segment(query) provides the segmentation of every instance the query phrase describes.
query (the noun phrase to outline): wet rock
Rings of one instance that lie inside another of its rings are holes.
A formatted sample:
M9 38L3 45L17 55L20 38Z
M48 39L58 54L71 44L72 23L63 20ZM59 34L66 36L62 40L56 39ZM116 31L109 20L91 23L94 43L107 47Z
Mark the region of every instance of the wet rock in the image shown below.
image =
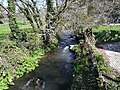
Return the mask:
M45 86L45 82L39 78L32 78L34 79L30 79L26 84L27 85L23 85L25 86L21 89L23 90L44 90Z

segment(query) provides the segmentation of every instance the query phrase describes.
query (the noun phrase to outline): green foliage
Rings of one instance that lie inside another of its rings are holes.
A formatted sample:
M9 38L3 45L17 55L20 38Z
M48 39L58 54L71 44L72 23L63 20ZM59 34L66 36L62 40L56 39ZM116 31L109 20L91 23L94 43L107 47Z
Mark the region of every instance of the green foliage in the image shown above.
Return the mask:
M96 41L100 43L101 42L115 42L120 41L120 32L119 31L109 30L105 30L107 31L104 30L96 33L95 34L94 32L96 40Z
M42 48L43 44L43 40L39 33L35 33L32 31L30 25L27 24L27 25L20 22L19 25L21 28L15 32L17 32L16 38L18 38L18 40L13 40L5 39L6 36L10 34L10 32L9 25L7 24L0 25L0 29L1 29L0 33L2 36L1 35L0 48L0 66L0 90L4 90L8 89L8 85L11 84L15 84L12 82L14 78L16 78L20 77L26 73L27 73L33 70L38 66L38 61L39 63L40 58L42 58L44 54L45 54L43 49ZM58 40L56 39L52 39L49 50L50 50L56 47ZM30 28L26 29L26 27L30 27Z
M92 90L92 89L99 90L98 83L96 81L97 76L98 78L96 66L93 64L95 59L93 55L94 54L91 54L90 50L92 49L86 45L88 44L83 44L85 45L83 46L85 47L81 46L82 44L80 45L79 44L76 48L75 46L76 59L74 63L74 71L73 75L74 73L74 78L73 83L71 89L72 90L87 90L91 89Z
M74 70L75 74L74 72L75 75L79 75L83 70L85 67L84 63L83 65L82 62L80 60L76 60L74 64Z
M113 26L103 25L105 26L95 27L94 26L93 31L95 35L95 38L98 43L103 42L116 42L120 41L120 34L119 29L120 31L120 26Z
M9 22L9 26L11 30L11 39L14 39L12 38L17 39L16 37L17 35L17 30L19 30L18 23L17 25L16 18L16 10L15 1L13 0L8 0L8 7L9 13L8 14Z
M28 25L27 21L28 22L26 19L27 18L16 18L18 25Z
M12 84L12 81L16 74L16 70L15 72L16 67L18 67L20 62L21 62L21 59L24 58L22 57L27 55L27 50L18 48L17 46L16 48L16 44L15 42L8 39L4 39L6 40L2 40L0 43L0 49L1 47L0 52L0 59L1 57L0 64L0 90L6 90L8 88L8 84Z
M34 33L31 28L28 28L24 29L19 29L16 37L18 39L13 41L16 41L16 46L20 48L23 47L24 47L30 50L35 50L33 49L39 48L39 45L40 47L43 43L43 40L42 35L41 37L39 33Z
M12 41L8 39L6 39L2 41L1 42L0 46L1 50L0 51L2 55L2 57L6 59L8 63L9 62L12 66L13 65L16 67L18 64L19 63L22 61L20 60L24 58L22 57L29 55L29 52L26 48L22 47L24 48L19 48L16 46L16 42Z
M8 72L4 71L2 73L1 71L0 82L0 90L4 90L8 89L8 84L13 84L12 81L13 77L11 73L12 72Z
M97 66L99 70L100 71L101 71L108 74L113 71L112 70L110 67L111 66L107 66L109 65L105 62L105 60L102 55L96 54Z
M35 59L31 57L27 57L23 60L22 60L21 64L16 70L17 77L22 76L27 70L27 72L33 70L34 70L37 65L37 61L35 60L33 60Z
M38 65L39 58L42 58L44 54L44 50L40 48L36 50L35 50L31 56L29 57L25 57L22 61L20 65L16 70L17 77L21 77L27 70L27 73L35 69Z
M102 55L96 54L95 57L96 55L97 64L98 72L101 78L101 74L104 80L105 78L106 86L107 90L119 90L120 89L120 85L119 78L116 78L119 76L117 72L116 74L116 70L114 73L114 70L109 66L107 62L106 63ZM101 90L103 86L100 85L104 82L101 80L99 80L99 85L101 89L99 90Z
M8 84L14 84L12 83L13 75L10 68L9 67L11 66L7 66L8 64L5 65L5 62L2 66L2 62L0 65L0 90L4 90L8 89Z
M103 25L104 26L95 27L93 28L93 32L98 32L104 30L110 30L119 31L120 30L120 26L115 26Z
M75 52L80 49L80 45L73 45L75 46L71 48L70 46L70 50L73 52Z
M57 45L58 41L59 40L55 38L53 39L52 40L50 46L50 50L54 49Z
M37 68L38 64L39 58L42 58L44 54L44 50L41 48L36 49L33 51L31 51L31 55L30 53L29 55L30 51L24 47L17 47L16 44L18 44L14 41L8 40L10 39L4 39L6 40L2 40L0 43L0 59L1 57L0 64L0 90L4 90L8 89L8 85L11 84L13 84L12 80L16 77L21 77L24 73L29 72L35 69L36 66Z
M9 83L7 79L7 78L0 77L0 90L4 90L8 89L8 85Z
M0 24L0 40L4 39L8 35L9 35L11 31L9 27L9 24L6 23L6 24ZM18 25L20 27L20 31L22 29L26 31L26 28L27 30L29 29L30 31L31 27L30 24L25 24L25 25L21 24L18 23ZM28 27L29 27L29 28ZM28 29L27 29L28 28Z
M57 38L53 38L49 45L47 47L45 43L44 45L46 51L44 52L47 52L51 50L52 50L57 47L58 41L58 39Z
M102 71L104 68L104 60L102 55L96 55L96 58L98 65L99 70Z

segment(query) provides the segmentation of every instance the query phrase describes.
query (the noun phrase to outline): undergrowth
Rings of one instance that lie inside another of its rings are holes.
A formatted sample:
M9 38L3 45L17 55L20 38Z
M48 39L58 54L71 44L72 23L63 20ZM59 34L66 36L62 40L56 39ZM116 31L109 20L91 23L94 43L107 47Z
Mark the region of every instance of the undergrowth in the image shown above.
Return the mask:
M27 73L33 70L38 66L38 62L40 59L41 58L42 58L44 54L44 50L41 48L37 48L39 49L34 50L32 54L29 54L29 51L22 48L19 48L13 45L12 41L7 41L10 43L5 46L5 48L3 45L1 50L2 53L0 55L1 55L0 59L1 57L0 70L0 90L5 90L9 88L8 86L11 84L15 84L13 83L13 79L21 77L24 73ZM3 50L3 46L4 48Z
M40 48L40 46L32 50L30 50L23 46L19 47L21 46L18 47L16 42L14 41L12 41L8 39L5 39L0 42L0 49L1 47L0 52L0 90L5 90L9 88L8 86L11 84L13 85L14 84L13 81L15 78L19 78L20 77L25 73L27 73L35 69L38 65L38 60L39 62L40 58L42 58L45 53L44 52L44 48L43 50L41 46Z

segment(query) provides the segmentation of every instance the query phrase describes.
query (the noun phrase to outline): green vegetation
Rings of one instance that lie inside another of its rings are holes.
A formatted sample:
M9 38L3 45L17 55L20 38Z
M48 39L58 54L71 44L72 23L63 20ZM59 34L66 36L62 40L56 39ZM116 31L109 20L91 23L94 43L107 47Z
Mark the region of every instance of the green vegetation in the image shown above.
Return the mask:
M76 55L76 59L74 63L74 79L71 90L90 90L88 89L95 90L93 89L98 90L99 90L99 89L96 79L98 77L97 70L95 65L93 65L94 61L94 59L92 55L89 53L92 53L88 50L91 48L86 48L87 46L78 45L78 46L73 47L72 51L73 50L74 51L75 49ZM81 50L82 48L82 52Z
M103 30L103 31L96 33L94 33L95 35L96 40L98 43L103 42L119 42L120 40L120 32L119 31L109 30L104 31L106 30Z
M29 21L25 18L16 18L16 20L19 26L20 25L27 25Z
M101 71L108 74L113 71L111 69L109 65L108 67L108 65L105 61L105 60L102 55L97 54L95 55L97 63L97 67L99 70L100 71Z
M10 34L10 29L8 24L0 24L0 40L4 38L6 35Z
M0 59L1 57L0 66L0 90L4 90L8 89L8 86L14 84L13 81L16 78L18 78L22 76L26 73L28 73L33 70L38 66L38 63L42 57L43 57L45 53L45 49L43 49L44 45L42 39L39 35L39 33L37 33L35 34L32 30L30 25L28 24L20 24L19 22L19 26L21 27L19 31L18 30L19 34L17 37L20 39L18 40L10 40L9 38L5 38L6 36L10 34L11 30L10 32L9 25L7 24L1 24L0 27L0 45ZM55 48L57 45L58 40L55 37L54 40L53 38L49 47L48 47L49 49L47 51Z
M31 71L35 69L38 65L39 60L40 60L47 51L54 49L57 45L58 40L56 38L56 34L58 31L57 27L61 24L63 26L67 29L67 24L71 26L68 26L75 31L79 35L75 35L78 37L79 45L73 48L72 50L75 51L76 55L76 60L74 64L74 81L75 85L73 85L73 90L99 90L98 87L99 89L98 83L96 79L97 78L99 77L98 73L100 72L97 71L101 71L105 73L109 73L111 71L106 67L108 67L104 61L104 58L100 55L95 55L93 49L95 43L93 38L91 29L88 28L92 26L92 24L101 24L105 22L103 21L110 22L115 22L119 18L117 14L116 13L120 12L117 9L119 5L119 2L116 2L112 3L111 0L106 0L106 2L102 2L105 0L94 1L92 0L88 0L88 3L84 0L73 0L73 2L70 1L72 0L65 0L65 2L60 2L59 4L59 0L56 0L56 7L54 7L55 2L52 2L55 0L46 0L46 9L44 9L38 6L40 4L40 0L36 1L37 0L31 0L31 2L28 1L30 0L19 0L19 3L15 0L7 0L8 5L6 8L0 1L0 10L3 14L4 16L4 13L2 9L4 9L9 13L5 16L8 17L8 22L5 24L0 25L0 90L8 89L8 85L13 84L15 83L11 82L16 78L18 78ZM103 42L120 41L120 26L114 26L102 25L104 26L94 27L93 30L96 39L98 43ZM16 11L17 9L19 13L20 18L16 16L18 14ZM63 27L60 27L62 32ZM29 24L27 23L29 20ZM2 19L1 16L0 19ZM108 20L110 21L105 21ZM86 30L85 32L83 31Z
M97 42L97 43L104 42L119 42L120 40L120 26L109 26L105 25L107 26L103 25L105 26L95 27L93 29L93 33L94 31L95 38Z
M40 58L42 58L44 54L44 50L42 48L38 48L33 51L32 50L30 55L30 50L26 49L25 47L21 47L21 48L16 47L16 43L12 41L8 40L3 40L0 44L0 49L1 47L0 54L1 56L2 54L1 60L2 58L2 62L0 64L0 90L4 90L8 89L8 85L13 84L15 83L12 82L14 78L16 78L20 77L25 73L27 73L35 69L35 67L39 66L38 65L38 61L39 63Z
M119 85L120 79L116 77L119 77L119 73L118 75L117 72L113 70L114 69L110 67L106 61L105 63L105 60L102 55L98 54L95 53L95 57L97 62L97 68L98 70L99 78L95 78L98 80L99 86L100 88L101 86L101 90L103 86L104 88L104 85L102 86L103 83L107 83L105 85L108 90L119 90L120 88L120 83Z
M95 27L93 28L93 32L98 32L102 30L112 30L119 31L120 30L120 26L114 26L106 25L102 25L104 26Z
M7 24L0 24L0 40L5 38L6 36L10 34L11 30L10 32L9 24L5 23ZM20 29L31 28L30 24L19 24Z
M40 58L42 58L44 54L44 50L40 48L39 48L34 51L33 52L31 56L29 57L25 57L21 62L20 66L19 67L18 66L16 70L17 78L23 76L26 71L27 73L33 70L38 66L38 62Z

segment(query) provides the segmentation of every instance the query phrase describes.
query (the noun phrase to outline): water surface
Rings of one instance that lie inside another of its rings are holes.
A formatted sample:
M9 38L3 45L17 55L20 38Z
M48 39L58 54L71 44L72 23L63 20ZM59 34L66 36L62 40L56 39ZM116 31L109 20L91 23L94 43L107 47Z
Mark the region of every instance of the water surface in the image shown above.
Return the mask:
M11 86L10 89L11 90L70 90L70 86L72 81L73 67L74 57L74 53L70 52L69 49L69 45L73 45L77 43L76 42L74 35L70 31L66 30L63 35L62 35L57 48L46 54L44 58L42 60L38 68L35 69L35 70L28 74L26 74L21 78L18 79L13 82L15 82L15 86ZM38 84L41 80L42 82L40 86L41 86L39 89L36 84L37 82Z

